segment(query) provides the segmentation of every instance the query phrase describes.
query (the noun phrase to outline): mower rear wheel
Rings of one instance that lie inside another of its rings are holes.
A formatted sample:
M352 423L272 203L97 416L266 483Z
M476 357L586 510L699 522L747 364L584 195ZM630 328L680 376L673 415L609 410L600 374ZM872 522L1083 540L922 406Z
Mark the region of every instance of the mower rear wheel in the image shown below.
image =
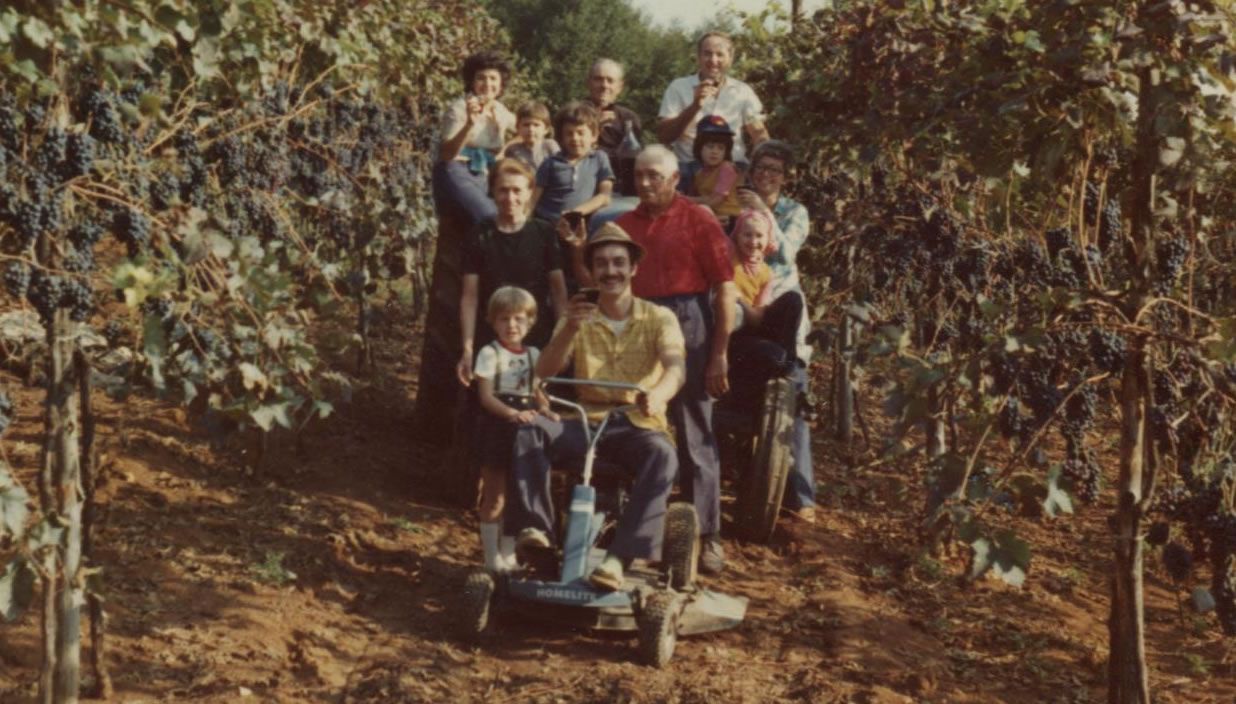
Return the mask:
M669 590L655 592L647 597L637 615L639 660L645 664L658 668L664 667L671 659L676 645L679 617L683 604L684 596Z
M662 552L662 567L670 576L670 586L677 591L683 591L694 585L697 575L698 558L700 547L700 535L699 520L693 505L686 502L675 502L669 506L665 522Z
M773 378L766 386L751 460L739 498L738 513L740 530L749 541L766 544L772 537L780 511L788 476L792 463L792 433L796 400L795 388L787 378Z
M493 576L487 572L478 570L471 573L465 583L463 592L464 602L461 622L464 630L464 635L472 639L478 638L486 631L489 625L491 607L496 586Z

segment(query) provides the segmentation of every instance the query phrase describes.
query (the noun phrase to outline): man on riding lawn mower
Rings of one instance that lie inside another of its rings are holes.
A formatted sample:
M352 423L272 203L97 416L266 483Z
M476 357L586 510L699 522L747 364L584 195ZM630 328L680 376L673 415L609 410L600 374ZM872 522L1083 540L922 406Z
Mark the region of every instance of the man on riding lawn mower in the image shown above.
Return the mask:
M611 407L634 404L637 408L611 418L597 446L598 456L612 461L634 475L634 482L605 559L588 578L600 589L615 590L622 588L624 571L633 559L659 559L667 501L678 469L677 455L669 430L667 407L685 379L685 346L678 320L670 310L634 296L630 285L644 251L619 227L611 223L603 226L584 246L584 261L600 296L592 304L583 292L572 299L535 368L539 379L557 375L572 362L575 378L633 383L644 389L643 393L585 386L578 387L578 397L593 422L599 421ZM505 519L507 534L516 533L518 554L553 546L554 521L549 477L550 467L577 464L586 452L584 431L577 419L553 420L541 417L516 431Z

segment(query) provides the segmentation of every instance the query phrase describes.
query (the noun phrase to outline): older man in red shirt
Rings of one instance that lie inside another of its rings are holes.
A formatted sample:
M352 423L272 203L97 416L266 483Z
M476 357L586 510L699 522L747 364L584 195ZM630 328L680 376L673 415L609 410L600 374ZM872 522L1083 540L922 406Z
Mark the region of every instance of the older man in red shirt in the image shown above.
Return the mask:
M635 164L635 185L640 205L616 221L646 252L632 282L634 294L671 309L679 320L686 343L686 382L670 406L670 421L675 425L682 482L699 515L703 546L700 559L700 571L716 574L725 566L720 537L720 462L712 424L712 398L727 392L727 349L734 322L737 295L727 239L713 212L677 193L679 175L677 157L667 148L654 144L641 152Z

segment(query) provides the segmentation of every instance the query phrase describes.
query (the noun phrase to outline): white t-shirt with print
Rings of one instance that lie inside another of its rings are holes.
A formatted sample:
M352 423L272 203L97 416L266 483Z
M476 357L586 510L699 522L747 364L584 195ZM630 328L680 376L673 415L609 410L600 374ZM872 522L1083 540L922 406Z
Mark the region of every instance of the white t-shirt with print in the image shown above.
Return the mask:
M521 352L512 352L496 341L486 345L479 351L474 367L474 373L477 377L493 381L495 393L529 396L533 395L533 371L540 352L534 347L527 347Z

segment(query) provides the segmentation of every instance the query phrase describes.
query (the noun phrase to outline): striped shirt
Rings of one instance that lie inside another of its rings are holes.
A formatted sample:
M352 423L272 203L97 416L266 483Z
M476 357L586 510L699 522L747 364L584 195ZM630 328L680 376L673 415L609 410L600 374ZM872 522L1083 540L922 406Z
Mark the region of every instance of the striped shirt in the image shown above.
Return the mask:
M670 310L636 297L626 325L618 334L605 321L599 311L593 319L583 323L573 341L570 356L574 362L574 378L624 382L636 384L647 390L660 380L664 370L660 360L664 354L675 354L685 359L685 342L677 319ZM637 392L581 386L578 390L578 397L593 422L598 421L607 410L615 406L636 403ZM627 414L633 426L670 433L670 427L665 413L650 417L635 408ZM565 318L559 321L555 334L565 325Z

